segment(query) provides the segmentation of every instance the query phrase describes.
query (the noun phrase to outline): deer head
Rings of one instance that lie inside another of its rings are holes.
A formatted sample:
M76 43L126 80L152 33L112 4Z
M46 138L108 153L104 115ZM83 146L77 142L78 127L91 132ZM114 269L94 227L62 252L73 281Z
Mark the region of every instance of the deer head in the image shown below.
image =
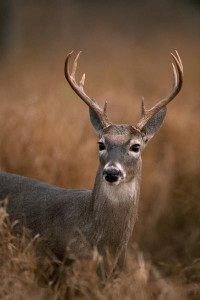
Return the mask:
M112 185L117 185L123 182L130 182L138 172L138 169L141 165L141 155L142 151L148 142L160 128L166 115L166 107L168 103L174 99L181 89L183 81L183 67L181 59L177 51L173 55L171 52L174 62L172 64L174 81L172 90L169 95L160 101L148 111L145 107L144 100L142 100L142 110L140 119L135 126L122 124L123 125L112 124L107 117L107 102L102 110L95 99L88 97L84 91L85 74L84 73L79 86L75 80L75 76L78 60L81 52L79 52L74 62L71 76L69 70L69 60L73 52L73 51L67 55L65 66L65 76L71 87L76 93L89 107L90 115L90 119L99 137L99 149L100 167L102 175L106 182Z

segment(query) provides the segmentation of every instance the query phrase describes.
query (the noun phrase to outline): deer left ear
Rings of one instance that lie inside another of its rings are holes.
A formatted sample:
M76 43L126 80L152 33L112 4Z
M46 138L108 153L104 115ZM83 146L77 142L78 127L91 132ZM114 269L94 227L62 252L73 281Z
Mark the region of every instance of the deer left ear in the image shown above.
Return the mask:
M102 126L98 116L92 109L89 109L90 119L91 122L95 130L98 135L101 135L102 130ZM97 104L98 104L96 100L94 99L92 99L94 103L95 102Z
M160 128L163 122L166 115L166 111L167 111L166 107L165 107L162 109L151 118L145 125L142 129L141 131L143 135L143 139L146 144L154 135Z

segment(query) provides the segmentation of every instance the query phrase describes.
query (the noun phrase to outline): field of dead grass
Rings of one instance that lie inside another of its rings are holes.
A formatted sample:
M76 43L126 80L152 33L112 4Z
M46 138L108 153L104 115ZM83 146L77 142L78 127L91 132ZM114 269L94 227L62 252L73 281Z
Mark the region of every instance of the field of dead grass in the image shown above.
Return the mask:
M165 11L160 6L149 15L145 16L143 27L141 19L150 7L138 5L133 12L117 7L115 12L109 5L103 19L100 15L101 7L92 6L91 11L83 12L83 5L73 4L67 9L64 4L55 10L53 6L45 13L45 4L33 7L33 3L16 10L15 21L18 25L17 40L20 44L2 61L0 73L0 166L1 170L36 178L66 188L92 188L98 163L97 156L97 139L89 122L88 109L69 88L64 79L63 66L66 53L72 49L83 50L78 72L78 77L82 72L86 73L86 92L103 104L105 98L108 102L108 114L113 122L134 124L139 117L141 96L145 96L147 108L167 94L171 88L172 78L170 51L179 50L184 66L184 87L181 93L168 108L166 120L162 128L143 154L143 178L138 220L130 244L125 271L117 278L103 286L96 275L96 255L89 261L78 262L68 270L61 264L59 268L59 278L55 286L50 279L43 288L39 280L41 273L51 274L52 262L47 259L43 265L39 266L33 249L12 234L12 228L2 207L0 213L0 299L11 299L79 299L196 299L200 298L200 173L200 161L199 156L200 142L199 127L200 123L199 112L200 44L198 32L199 14L193 9L173 7L173 11L166 4ZM93 15L94 23L92 27L89 21ZM33 30L36 19L38 32ZM126 30L119 26L123 23ZM47 37L44 42L43 38L45 33ZM109 17L113 20L112 26Z

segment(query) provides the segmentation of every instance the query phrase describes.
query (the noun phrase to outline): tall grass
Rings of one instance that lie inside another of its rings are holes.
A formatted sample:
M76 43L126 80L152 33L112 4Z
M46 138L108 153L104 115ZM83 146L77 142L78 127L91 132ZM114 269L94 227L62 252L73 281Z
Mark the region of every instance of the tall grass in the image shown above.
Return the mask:
M77 262L71 269L59 268L61 276L58 285L52 287L50 281L44 289L38 282L39 267L32 246L25 251L21 241L12 235L12 230L1 221L5 218L5 211L1 209L0 288L0 296L4 299L31 299L61 298L102 299L200 299L200 207L199 196L200 162L199 158L200 138L198 130L200 122L199 113L199 83L200 71L199 56L200 44L198 32L199 24L199 13L196 8L166 1L159 5L153 0L151 4L126 1L124 5L98 4L62 1L57 6L28 1L22 6L14 7L15 37L12 50L2 64L0 72L1 87L0 92L0 165L2 170L36 178L65 188L92 188L98 163L96 138L89 120L87 108L70 89L63 76L63 65L66 54L73 48L84 51L79 64L78 78L82 72L86 73L85 91L91 96L97 98L102 106L104 100L108 100L108 114L114 123L129 123L134 125L139 117L141 96L145 97L148 108L168 93L171 87L172 79L169 52L175 49L179 50L184 66L184 87L179 96L169 105L166 120L161 130L149 145L143 156L143 177L139 216L130 244L125 271L117 278L103 286L95 274L96 260ZM47 270L51 269L51 262L47 260Z

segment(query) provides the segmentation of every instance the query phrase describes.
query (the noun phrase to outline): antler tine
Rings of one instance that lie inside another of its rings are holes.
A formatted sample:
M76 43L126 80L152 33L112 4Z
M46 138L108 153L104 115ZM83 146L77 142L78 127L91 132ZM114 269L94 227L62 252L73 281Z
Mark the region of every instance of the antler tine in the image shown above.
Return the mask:
M75 81L75 76L75 75L77 67L78 60L82 51L80 51L77 55L74 61L72 70L71 77L73 77Z
M83 89L84 84L85 80L85 73L84 73L80 82L80 87Z
M84 73L80 82L80 85L78 85L75 79L75 76L79 57L81 53L81 51L78 53L74 61L71 74L70 76L69 67L69 60L73 53L73 51L67 55L67 57L65 63L64 71L66 79L72 88L75 92L89 107L91 109L97 114L101 123L103 129L104 128L108 126L112 124L111 123L108 119L107 115L106 114L106 110L101 108L100 106L89 97L87 95L84 91L83 87L84 87L85 78L85 74Z
M180 57L177 51L175 49L175 54L171 53L171 55L174 59L174 63L172 63L173 75L173 87L171 93L166 97L160 101L154 106L151 109L147 110L145 109L144 100L142 100L142 113L141 117L136 126L137 129L141 130L150 119L165 106L174 99L181 89L183 82L183 65Z

